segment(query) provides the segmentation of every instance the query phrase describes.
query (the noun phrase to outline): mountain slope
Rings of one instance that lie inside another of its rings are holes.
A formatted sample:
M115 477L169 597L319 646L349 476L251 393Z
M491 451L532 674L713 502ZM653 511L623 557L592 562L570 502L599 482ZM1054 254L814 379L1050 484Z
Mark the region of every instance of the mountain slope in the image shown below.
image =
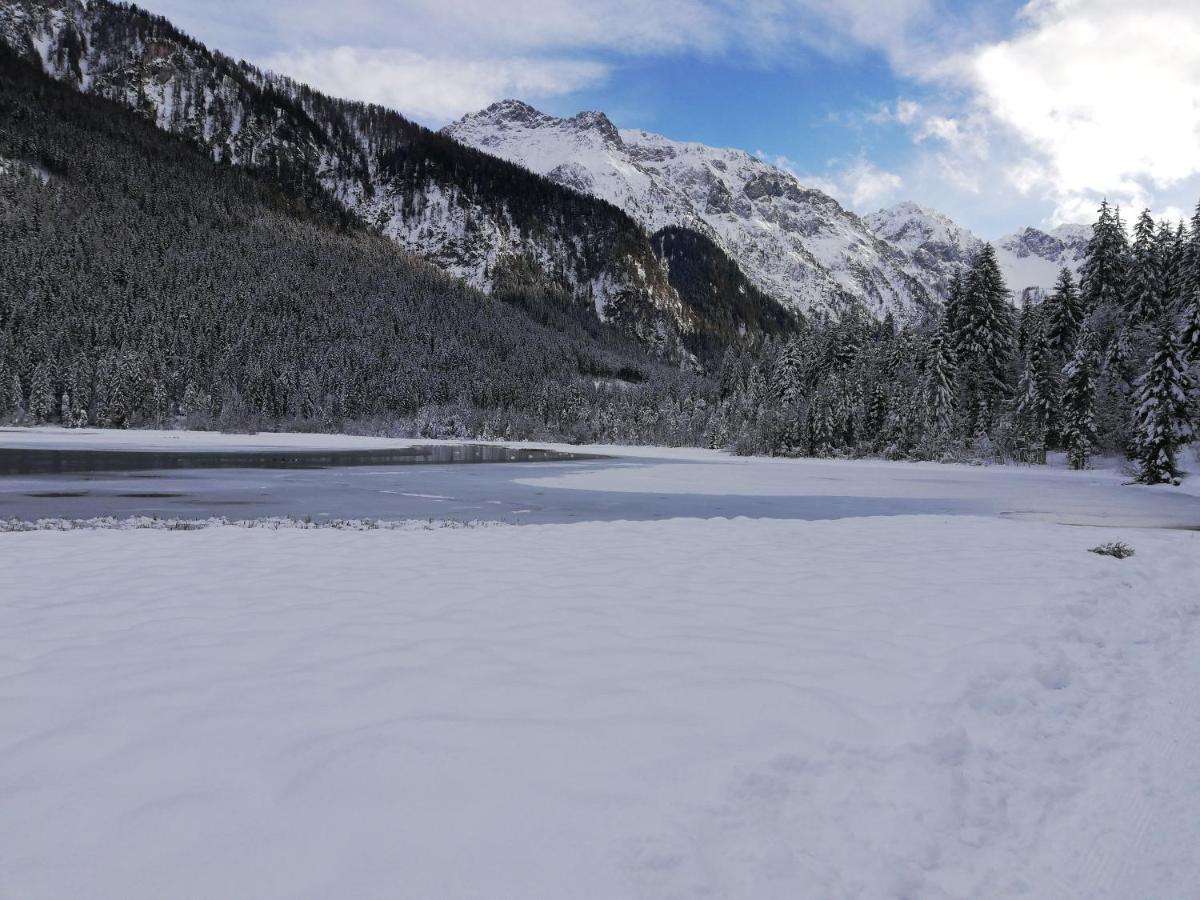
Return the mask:
M858 306L881 318L887 312L906 317L930 305L936 298L920 269L912 267L905 253L877 237L858 217L821 192L802 186L793 176L739 150L675 141L642 131L617 129L603 113L585 112L566 119L549 116L519 101L507 100L465 117L443 131L466 144L518 163L557 182L611 201L650 230L671 226L692 228L725 250L760 289L797 310L836 313Z
M630 324L645 341L668 344L693 329L690 315L658 264L645 232L620 211L589 196L567 190L423 128L384 108L331 99L295 82L234 61L185 36L163 19L134 8L98 0L85 5L75 0L0 0L0 38L55 78L135 110L161 128L199 143L216 160L264 172L309 206L337 206L478 288L490 289L495 271L518 257L532 262L546 280Z
M237 427L264 421L336 429L348 420L380 422L431 436L477 433L520 435L559 434L627 440L674 421L692 422L691 398L708 390L707 382L653 361L631 340L591 318L592 329L570 333L551 309L536 323L518 308L482 294L367 229L303 206L268 180L248 170L215 163L193 143L165 133L122 106L72 89L50 78L0 45L0 417L115 426L173 422L175 415ZM686 404L688 414L672 415L672 404ZM664 433L661 440L699 439Z
M311 207L321 207L373 226L400 245L481 289L492 290L513 269L536 279L547 296L588 301L599 316L616 322L667 358L688 361L692 350L713 344L714 335L702 333L712 298L678 293L652 249L648 232L616 206L423 128L386 108L329 98L300 83L234 61L185 36L163 18L105 0L0 0L0 38L54 77L135 110L165 130L193 139L217 160L263 172ZM759 321L779 318L777 305L764 298L773 307L741 320L740 331L757 332ZM719 247L695 241L692 249L724 257ZM695 260L695 265L728 268L727 259ZM741 293L728 295L731 305L744 308Z
M905 251L914 265L929 277L945 284L954 273L964 271L984 243L981 239L940 212L904 202L866 216L864 220L878 236ZM998 261L1007 284L1015 299L1035 296L1052 288L1063 266L1077 274L1085 252L1090 229L1079 225L1063 225L1049 232L1030 227L994 242Z

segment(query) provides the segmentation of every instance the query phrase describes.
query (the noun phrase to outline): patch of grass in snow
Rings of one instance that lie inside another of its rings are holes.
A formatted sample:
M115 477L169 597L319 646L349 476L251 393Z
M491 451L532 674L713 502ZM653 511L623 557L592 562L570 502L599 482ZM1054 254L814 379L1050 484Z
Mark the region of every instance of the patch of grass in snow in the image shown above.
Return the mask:
M1135 550L1123 542L1117 541L1103 544L1090 549L1089 552L1105 556L1110 556L1119 559L1123 559L1135 555Z

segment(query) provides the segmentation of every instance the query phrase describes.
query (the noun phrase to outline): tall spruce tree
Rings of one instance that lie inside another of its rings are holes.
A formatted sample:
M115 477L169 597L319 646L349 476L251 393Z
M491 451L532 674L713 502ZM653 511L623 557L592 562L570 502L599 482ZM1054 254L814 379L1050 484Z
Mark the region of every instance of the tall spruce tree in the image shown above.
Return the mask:
M974 260L964 285L956 319L955 350L958 361L959 385L964 394L963 406L968 415L968 432L974 435L988 431L1001 403L1008 395L1010 388L1009 365L1012 357L1015 334L1014 314L1008 299L1009 293L1006 287L992 246L986 243Z
M781 421L777 451L789 454L797 452L803 443L803 424L805 392L805 355L799 338L794 337L784 345L775 363L772 385L773 392L778 402Z
M19 375L14 373L9 381L7 394L6 413L13 419L18 421L22 419L25 413L25 399L22 385Z
M29 415L37 422L47 422L55 411L56 405L51 378L48 368L45 364L37 364L32 375L28 408Z
M1177 449L1192 436L1191 414L1193 385L1170 319L1165 316L1159 329L1158 342L1146 372L1139 378L1136 386L1135 439L1134 455L1139 465L1139 480L1148 484L1168 482L1178 477Z
M1183 305L1181 317L1182 321L1181 341L1184 353L1189 360L1193 362L1200 361L1200 287L1192 290L1187 300Z
M1160 223L1159 240L1161 248L1160 259L1165 261L1163 288L1166 306L1171 309L1177 308L1187 293L1186 282L1188 278L1188 233L1183 220L1178 221L1173 230L1165 220Z
M1127 241L1120 219L1119 210L1112 209L1105 200L1101 204L1080 272L1080 292L1086 309L1091 311L1105 305L1120 306L1125 295L1128 264L1128 252Z
M1057 427L1059 390L1054 356L1045 339L1042 324L1037 316L1031 321L1025 356L1025 361L1017 396L1017 411L1024 434L1037 446L1044 447L1051 443Z
M956 272L951 276L948 286L944 308L943 321L946 326L948 334L953 335L957 334L958 322L962 306L965 280L960 272Z
M804 397L805 365L804 353L799 339L793 338L786 342L775 363L773 383L775 394L783 405L790 407L798 407Z
M1087 467L1097 439L1095 417L1095 382L1097 371L1096 354L1090 334L1084 332L1080 336L1072 356L1063 369L1062 420L1062 443L1067 452L1069 465L1075 469L1083 469Z
M1070 270L1064 266L1060 271L1054 289L1047 299L1045 309L1047 319L1046 326L1046 343L1051 350L1065 357L1069 356L1072 352L1077 335L1084 318L1084 307Z
M955 407L955 354L947 310L931 340L924 385L930 427L943 438L949 435L953 427Z
M1136 325L1156 322L1164 309L1164 285L1170 250L1162 245L1149 209L1144 209L1137 219L1134 230L1134 240L1131 248L1125 305L1126 320Z
M1200 202L1198 202L1191 220L1190 227L1186 233L1185 246L1182 256L1182 269L1180 277L1180 291L1185 301L1200 289Z

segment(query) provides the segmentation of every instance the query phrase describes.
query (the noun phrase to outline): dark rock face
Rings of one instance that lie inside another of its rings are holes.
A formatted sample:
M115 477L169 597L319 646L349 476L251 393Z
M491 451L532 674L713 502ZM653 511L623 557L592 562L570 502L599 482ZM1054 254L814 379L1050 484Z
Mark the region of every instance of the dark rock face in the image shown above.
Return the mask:
M778 198L785 195L786 189L780 178L765 173L756 176L747 181L743 189L744 195L751 200L756 200L766 197Z
M710 188L706 200L706 208L709 213L724 214L731 213L733 200L732 195L726 186L721 181L715 181Z
M1042 231L1031 227L1027 227L1017 235L1015 240L1008 244L1009 248L1019 257L1035 256L1046 259L1054 259L1061 255L1067 248L1064 242Z
M616 127L603 112L593 111L580 112L568 121L581 130L591 130L600 133L605 141L615 147L622 147L623 143Z

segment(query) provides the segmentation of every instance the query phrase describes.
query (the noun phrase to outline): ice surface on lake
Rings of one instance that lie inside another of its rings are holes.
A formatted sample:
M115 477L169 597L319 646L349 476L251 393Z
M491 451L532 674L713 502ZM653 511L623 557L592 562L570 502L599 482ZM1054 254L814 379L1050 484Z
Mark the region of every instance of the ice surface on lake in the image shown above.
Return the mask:
M956 514L999 515L1077 524L1107 524L1123 526L1200 527L1200 502L1186 491L1158 492L1124 484L1129 478L1111 470L1072 472L1060 467L981 467L865 461L744 459L712 451L651 448L587 448L535 444L565 453L591 449L610 458L526 464L245 468L111 472L0 477L0 519L87 518L109 515L240 519L258 517L488 520L522 524L677 518L738 517L815 520L884 515ZM102 447L132 451L198 449L226 455L327 451L392 452L416 442L317 435L223 435L168 432L66 432L59 429L0 430L0 447Z

